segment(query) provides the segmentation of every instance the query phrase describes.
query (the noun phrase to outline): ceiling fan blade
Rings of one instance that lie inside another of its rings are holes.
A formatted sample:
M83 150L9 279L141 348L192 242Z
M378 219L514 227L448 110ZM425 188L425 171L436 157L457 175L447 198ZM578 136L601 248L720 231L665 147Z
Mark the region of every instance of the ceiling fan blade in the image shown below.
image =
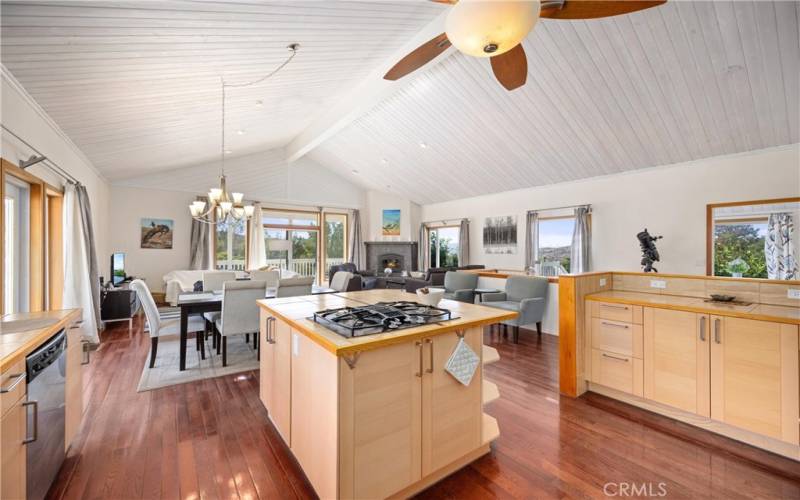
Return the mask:
M399 79L416 70L432 60L446 50L451 44L444 32L436 37L422 45L404 57L396 64L384 75L384 79L393 81Z
M543 1L540 16L541 18L561 19L591 19L607 17L625 14L658 6L664 4L667 0L652 0L648 1L630 0L620 0L616 1L604 0L564 0L563 4L557 1Z
M527 59L522 45L520 43L512 49L500 55L491 57L490 59L493 72L498 81L509 91L513 90L525 84L527 75Z

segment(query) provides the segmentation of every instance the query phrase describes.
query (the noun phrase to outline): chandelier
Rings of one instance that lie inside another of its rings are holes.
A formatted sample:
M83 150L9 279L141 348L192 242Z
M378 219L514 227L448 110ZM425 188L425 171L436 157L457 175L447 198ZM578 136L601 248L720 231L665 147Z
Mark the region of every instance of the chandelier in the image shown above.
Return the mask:
M227 188L225 172L225 157L227 153L225 139L226 87L246 87L258 84L275 74L289 63L294 57L299 48L299 44L294 43L288 46L291 54L283 63L270 73L261 78L251 82L239 84L227 84L221 76L221 166L219 182L219 187L210 188L207 195L208 201L198 200L193 202L189 207L192 218L200 222L213 225L230 223L250 219L254 213L254 206L250 204L244 205L244 194L239 192L230 193Z

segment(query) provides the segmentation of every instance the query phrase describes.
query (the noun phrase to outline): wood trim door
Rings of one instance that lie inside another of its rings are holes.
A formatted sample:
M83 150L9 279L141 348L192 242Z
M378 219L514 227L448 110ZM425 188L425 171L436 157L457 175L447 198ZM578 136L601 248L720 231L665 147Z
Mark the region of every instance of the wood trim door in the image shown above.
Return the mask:
M711 359L711 418L744 429L797 445L799 438L798 418L800 411L798 390L798 326L730 317L711 316L712 326Z
M459 336L457 332L453 332L423 339L422 416L422 475L426 476L455 461L479 447L481 443L482 407L481 389L482 368L479 364L469 386L464 386L445 370L445 365L458 344ZM482 349L482 337L480 328L474 328L463 332L465 341L474 352L480 356Z

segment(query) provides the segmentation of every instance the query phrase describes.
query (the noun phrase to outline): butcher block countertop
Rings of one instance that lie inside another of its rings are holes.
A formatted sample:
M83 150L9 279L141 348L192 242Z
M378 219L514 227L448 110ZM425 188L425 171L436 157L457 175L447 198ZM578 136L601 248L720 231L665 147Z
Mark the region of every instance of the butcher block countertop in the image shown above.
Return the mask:
M0 321L0 374L23 358L60 330L77 321L80 317L81 309L66 309L62 310L27 313L17 313L4 315Z
M316 312L321 310L344 307L359 307L380 302L399 301L417 301L416 295L400 290L381 289L360 291L258 300L259 306L279 319L289 324L292 329L299 331L336 356L345 356L356 352L368 350L439 334L497 323L518 316L516 312L450 300L442 300L438 306L450 310L457 319L435 323L383 333L354 338L346 338L309 319Z
M693 312L783 323L796 325L800 325L800 300L797 307L783 306L754 303L747 305L728 304L717 302L707 302L701 298L636 292L616 291L611 290L596 293L585 296L586 300L619 303L659 308L681 310Z

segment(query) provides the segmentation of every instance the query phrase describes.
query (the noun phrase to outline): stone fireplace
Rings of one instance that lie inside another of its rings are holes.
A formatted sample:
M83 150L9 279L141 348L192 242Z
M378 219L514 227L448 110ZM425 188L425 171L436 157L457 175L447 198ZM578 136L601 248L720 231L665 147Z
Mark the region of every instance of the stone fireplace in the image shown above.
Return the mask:
M412 271L417 270L418 253L417 252L417 242L409 242L380 241L376 242L365 242L367 269L376 271L382 273L384 269L391 268L393 272Z

